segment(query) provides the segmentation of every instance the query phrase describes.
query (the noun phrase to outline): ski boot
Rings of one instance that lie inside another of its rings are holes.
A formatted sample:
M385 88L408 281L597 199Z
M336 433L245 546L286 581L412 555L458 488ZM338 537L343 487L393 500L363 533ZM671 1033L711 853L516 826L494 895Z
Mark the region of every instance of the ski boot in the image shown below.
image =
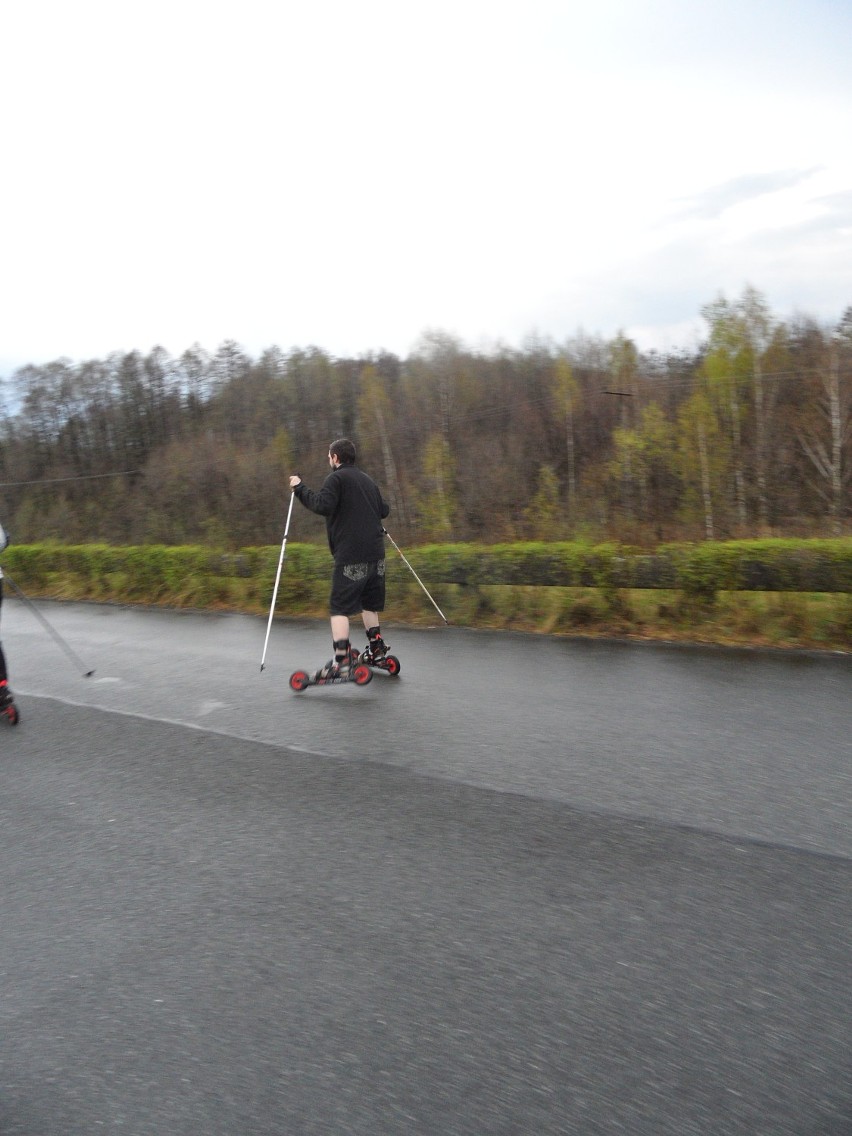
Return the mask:
M382 670L393 676L399 675L401 666L397 657L388 653L388 648L382 637L378 628L371 628L367 630L368 638L368 645L359 657L359 661L367 666Z
M20 717L18 710L14 702L13 697L6 680L0 681L0 716L6 719L9 724L13 726L18 724Z
M312 675L305 671L296 671L290 676L289 685L294 691L299 692L313 685L320 686L354 682L358 685L364 685L372 679L372 673L368 667L359 663L357 652L354 652L348 640L334 642L335 656Z

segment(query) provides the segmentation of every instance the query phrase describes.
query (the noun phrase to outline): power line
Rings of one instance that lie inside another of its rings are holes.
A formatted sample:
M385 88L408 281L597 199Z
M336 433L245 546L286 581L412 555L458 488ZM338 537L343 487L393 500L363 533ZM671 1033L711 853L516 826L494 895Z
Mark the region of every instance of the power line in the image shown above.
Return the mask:
M144 471L138 470L127 470L95 475L79 475L68 477L5 482L0 483L0 488L64 483L124 476L142 473Z

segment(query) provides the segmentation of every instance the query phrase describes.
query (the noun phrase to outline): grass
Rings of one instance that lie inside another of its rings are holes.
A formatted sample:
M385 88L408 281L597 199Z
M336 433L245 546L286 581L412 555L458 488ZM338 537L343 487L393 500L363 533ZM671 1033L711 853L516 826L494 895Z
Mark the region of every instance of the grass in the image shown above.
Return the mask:
M679 592L624 590L608 595L597 589L569 588L515 588L496 586L471 590L469 595L458 595L463 589L446 588L436 599L453 624L559 635L630 638L653 641L670 641L852 652L852 596L847 594L805 593L720 592L711 608L688 603ZM393 606L404 621L422 623L410 592Z
M652 641L670 641L852 653L852 595L842 593L720 592L711 606L687 601L680 592L655 590L605 590L586 588L442 585L433 589L434 598L452 625L566 636L613 637ZM82 600L268 614L273 582L255 577L189 577L170 592L161 585L145 594L132 579L119 572L87 578L70 573L47 573L37 582L20 580L27 594L69 601ZM427 627L440 622L439 616L415 581L397 576L389 582L387 622ZM328 581L311 588L301 581L282 581L275 613L280 616L325 618Z

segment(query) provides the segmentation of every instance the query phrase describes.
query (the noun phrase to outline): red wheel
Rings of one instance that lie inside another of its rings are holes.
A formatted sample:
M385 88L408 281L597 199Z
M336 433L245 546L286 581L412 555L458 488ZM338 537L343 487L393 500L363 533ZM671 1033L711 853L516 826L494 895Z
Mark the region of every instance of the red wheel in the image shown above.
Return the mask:
M297 692L303 691L309 685L309 675L304 671L295 671L290 677L289 682L290 688Z
M13 704L6 708L3 712L7 718L8 721L11 726L16 726L20 720L20 716L16 706Z
M373 676L370 668L366 664L362 664L355 667L353 673L354 682L358 685L364 685L370 682Z
M401 665L397 657L388 654L385 659L385 666L387 671L391 676L395 676L399 674L401 667Z

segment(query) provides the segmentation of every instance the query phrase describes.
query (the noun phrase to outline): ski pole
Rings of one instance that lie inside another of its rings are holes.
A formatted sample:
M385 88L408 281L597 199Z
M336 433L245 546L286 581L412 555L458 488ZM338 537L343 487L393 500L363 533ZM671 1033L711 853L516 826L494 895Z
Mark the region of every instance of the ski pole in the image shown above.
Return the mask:
M393 546L399 554L406 565L412 573L420 586L445 623L449 622L409 562L390 534L384 529L384 533L388 538Z
M94 669L86 670L84 663L26 595L22 591L8 574L4 572L4 577L18 596L28 606L31 611L66 654L80 667L84 670L83 677L90 677L95 673Z
M291 492L291 495L283 539L277 569L273 593L260 667L261 673L265 665L265 660L279 584L284 558L295 494Z

